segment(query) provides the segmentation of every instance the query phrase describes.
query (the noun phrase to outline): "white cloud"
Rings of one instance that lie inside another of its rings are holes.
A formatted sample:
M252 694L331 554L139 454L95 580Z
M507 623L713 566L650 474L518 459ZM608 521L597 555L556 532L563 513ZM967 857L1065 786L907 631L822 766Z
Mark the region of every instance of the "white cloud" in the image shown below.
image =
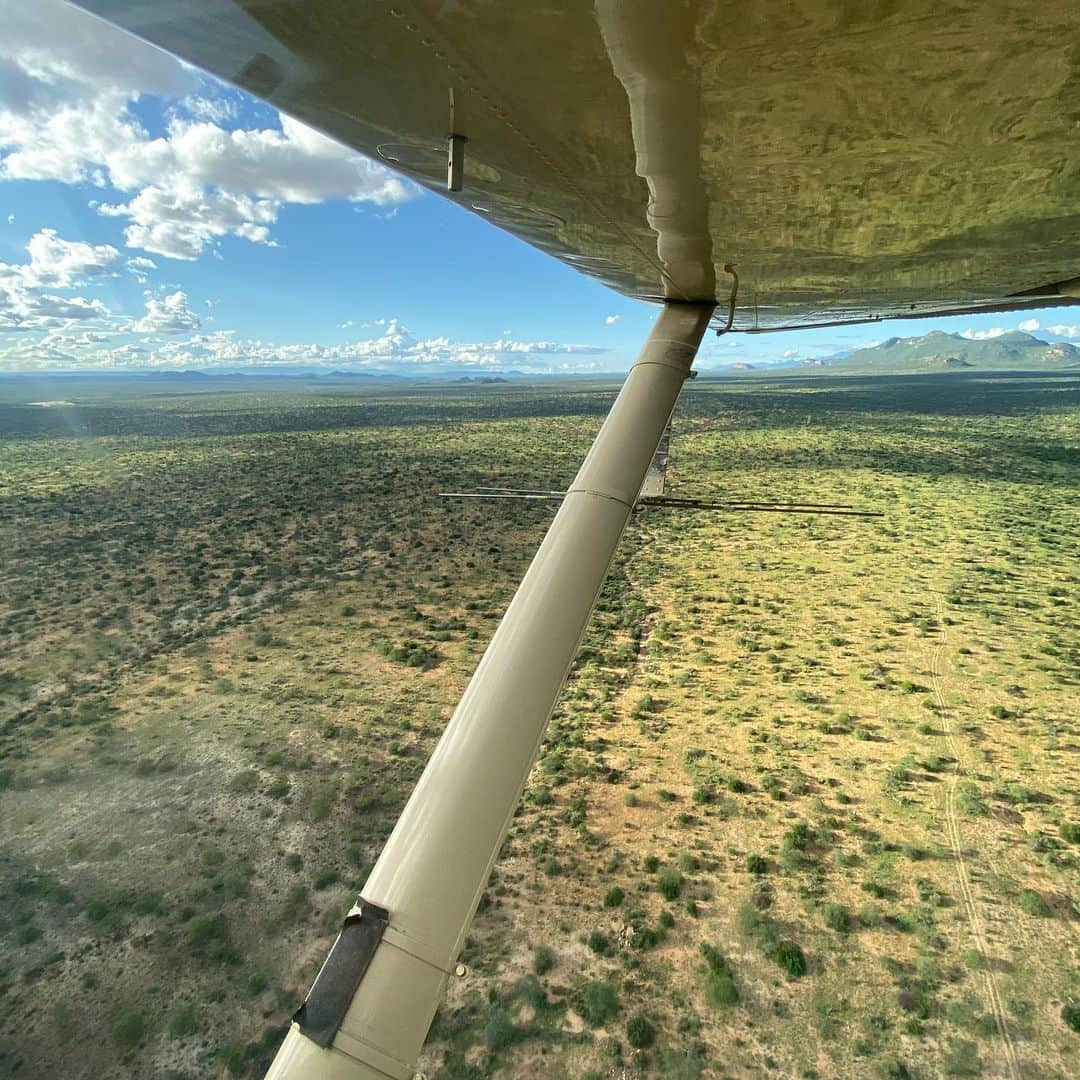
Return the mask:
M1056 336L1069 338L1070 339L1080 337L1080 326L1057 324L1047 328L1050 333Z
M271 229L285 203L311 204L337 198L388 207L409 197L416 189L383 168L291 118L281 116L281 129L227 130L220 124L236 115L230 99L199 92L202 77L166 54L55 0L41 0L30 17L15 0L0 0L0 21L4 22L7 59L0 60L0 177L90 184L124 193L129 198L95 203L100 213L127 219L126 244L176 259L195 259L225 235L272 245ZM152 138L130 108L145 94L178 99L164 135Z
M126 267L139 284L147 284L149 280L149 271L157 269L157 265L149 258L139 256L127 259L126 263Z
M601 347L545 341L523 342L505 339L478 343L457 342L445 337L418 339L396 319L388 320L381 336L334 345L311 343L279 344L240 338L232 330L182 334L199 326L183 291L178 291L161 299L147 298L147 315L129 328L147 336L136 344L130 342L101 349L99 344L70 330L56 330L37 351L23 347L0 354L0 368L14 369L156 367L178 368L301 365L320 367L431 372L459 369L501 369L511 367L534 371L595 370L608 350Z
M151 185L142 189L136 197L126 204L103 204L98 208L102 214L129 218L132 223L125 230L125 241L128 246L179 260L193 260L202 255L208 243L230 234L258 243L272 244L268 227L276 221L279 205L267 201L218 191L212 192L177 176L168 187Z
M0 292L0 329L28 331L41 330L59 326L67 322L105 317L110 313L101 300L82 297L64 297L46 293L13 294Z
M133 325L132 329L139 333L179 333L197 330L201 325L198 316L190 309L187 295L180 289L161 298L147 297L146 314Z
M992 339L1004 335L1006 332L1005 328L997 327L993 327L983 331L977 330L969 328L962 331L960 336L966 339L975 341Z
M1039 320L1034 318L1021 321L1018 325L1018 329L1025 332L1032 333L1039 330L1041 325Z
M14 213L9 213L7 216L7 222L10 226L10 224L14 224L16 217Z
M38 330L56 326L66 320L83 320L108 316L108 308L98 299L57 295L54 290L71 288L91 283L96 279L113 276L120 253L110 245L96 245L63 239L53 229L42 229L31 237L25 246L30 260L22 263L0 262L0 328L11 330Z
M119 258L119 251L110 245L94 245L79 241L67 241L58 236L55 230L46 228L33 235L26 245L30 258L30 264L19 268L24 279L36 286L69 286L92 277L115 274L114 266Z
M616 324L620 320L621 316L617 314L613 314L605 317L604 321L606 325L610 326Z
M784 358L795 358L801 355L801 351L797 348L789 348L784 350L782 354Z
M183 99L180 103L183 112L196 119L209 121L216 124L222 124L236 119L238 114L237 106L235 100L218 95L214 96L195 94Z
M347 329L352 328L355 324L354 320L349 319L337 324L336 329Z

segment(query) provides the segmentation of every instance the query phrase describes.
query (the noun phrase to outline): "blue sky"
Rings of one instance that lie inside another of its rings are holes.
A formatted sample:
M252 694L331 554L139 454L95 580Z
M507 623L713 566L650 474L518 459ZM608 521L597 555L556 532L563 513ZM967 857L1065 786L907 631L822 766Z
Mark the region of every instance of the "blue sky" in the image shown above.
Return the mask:
M33 5L0 0L0 22L8 29L7 54L0 58L0 370L223 366L284 362L419 372L453 367L616 371L629 365L656 314L656 308L623 298L456 206L397 177L250 98L55 0ZM894 335L910 336L938 329L984 335L1023 326L1048 339L1078 337L1080 317L1064 309L1028 314L968 317L707 340L699 367L823 356Z

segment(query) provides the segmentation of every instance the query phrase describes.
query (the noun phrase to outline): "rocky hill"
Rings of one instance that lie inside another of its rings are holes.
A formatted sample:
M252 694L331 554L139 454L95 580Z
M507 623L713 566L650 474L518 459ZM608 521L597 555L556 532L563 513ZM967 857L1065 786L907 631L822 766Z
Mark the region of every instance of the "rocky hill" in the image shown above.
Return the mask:
M971 340L960 335L936 331L922 336L905 338L893 337L875 346L857 350L845 357L808 362L813 366L836 371L908 372L975 369L984 370L1054 370L1080 367L1080 348L1067 343L1049 343L1024 332L1012 331L984 340Z

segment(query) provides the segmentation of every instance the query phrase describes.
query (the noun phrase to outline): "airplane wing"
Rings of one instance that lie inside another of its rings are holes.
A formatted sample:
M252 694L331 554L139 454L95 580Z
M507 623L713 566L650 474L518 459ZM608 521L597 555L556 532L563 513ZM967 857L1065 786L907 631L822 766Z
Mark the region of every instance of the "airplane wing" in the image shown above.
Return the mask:
M771 0L734 4L706 0L549 0L541 4L484 0L80 0L80 6L247 90L627 295L649 300L718 301L720 323L748 331L1075 302L1080 298L1080 179L1074 141L1080 98L1076 59L1080 14L1077 4L991 0L895 0L889 3ZM463 162L458 191L446 191L450 135ZM431 236L436 265L440 237Z

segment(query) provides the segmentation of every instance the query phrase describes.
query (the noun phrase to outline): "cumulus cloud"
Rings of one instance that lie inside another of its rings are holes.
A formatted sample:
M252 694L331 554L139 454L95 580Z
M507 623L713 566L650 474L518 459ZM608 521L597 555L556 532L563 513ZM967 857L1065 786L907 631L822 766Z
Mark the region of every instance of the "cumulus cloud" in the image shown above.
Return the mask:
M354 320L349 319L337 324L336 329L349 329L355 325Z
M1025 332L1032 333L1039 330L1041 325L1039 319L1031 318L1021 321L1018 325L1018 329Z
M1067 325L1063 324L1057 324L1047 328L1050 333L1056 336L1069 338L1070 339L1080 337L1080 326Z
M115 265L120 256L117 249L108 244L94 245L80 241L69 241L61 238L54 229L44 228L30 238L26 246L30 259L29 264L18 268L23 278L37 286L66 286L94 277L113 274Z
M25 263L0 263L0 328L11 330L39 330L55 326L66 320L83 320L108 316L108 310L100 299L58 295L54 290L93 284L94 280L113 275L121 253L109 244L97 245L63 239L52 229L42 229L31 237L25 248L29 257Z
M605 317L604 321L606 325L610 326L616 324L620 320L621 316L617 314L613 314Z
M228 97L200 91L206 80L165 53L55 0L42 0L29 16L20 3L0 0L7 56L0 63L0 178L91 184L127 197L96 201L98 212L128 220L124 238L128 246L175 259L195 260L222 237L234 236L259 244L273 244L271 232L283 205L342 199L388 207L409 197L415 189L392 173L289 117L280 117L281 128L226 129L236 117L235 106ZM175 100L164 134L152 138L131 107L147 94Z
M186 293L178 290L161 298L147 297L146 314L134 323L132 330L141 333L182 333L199 329L201 324L197 315L191 311Z
M183 291L160 298L147 298L147 315L129 328L145 337L103 350L100 345L68 330L53 333L38 354L22 348L0 354L0 367L169 368L280 366L291 365L429 373L458 369L499 369L509 367L538 371L596 369L607 348L547 341L526 342L504 339L488 342L457 342L447 337L417 338L399 320L389 319L380 335L341 344L295 343L281 345L256 339L243 339L231 331L189 332L199 326Z
M1007 332L1005 328L997 327L993 327L983 331L977 330L970 328L961 331L960 336L966 339L975 341L992 339L1002 336Z

